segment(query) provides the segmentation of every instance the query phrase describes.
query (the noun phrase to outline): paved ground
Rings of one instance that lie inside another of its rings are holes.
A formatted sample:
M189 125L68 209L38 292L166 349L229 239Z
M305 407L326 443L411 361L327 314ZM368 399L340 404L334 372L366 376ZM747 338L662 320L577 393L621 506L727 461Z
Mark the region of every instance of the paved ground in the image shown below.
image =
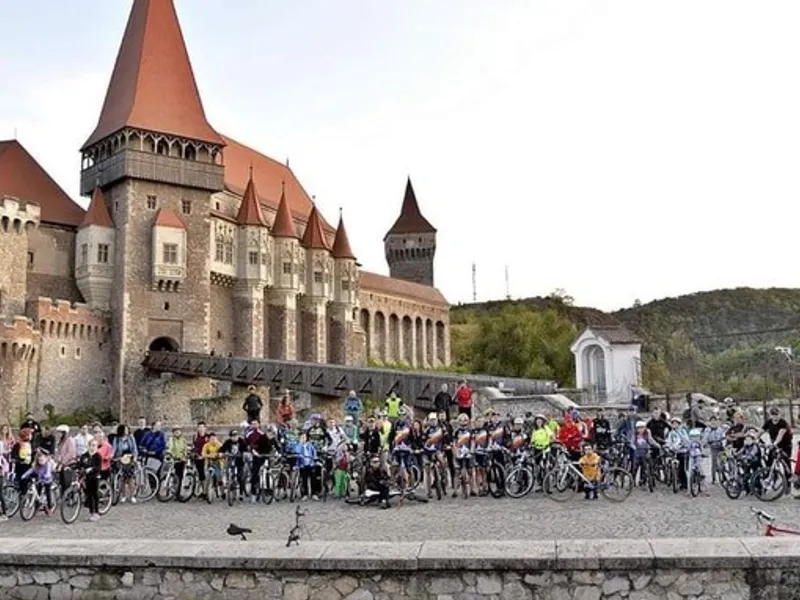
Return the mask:
M579 496L562 505L537 495L522 500L481 498L467 500L451 499L425 504L408 503L402 507L384 511L376 508L347 505L335 501L304 503L308 516L304 518L314 540L356 540L419 541L433 539L554 539L569 536L583 538L710 537L752 536L761 534L748 508L755 505L776 517L785 524L800 524L800 501L786 497L774 503L763 503L746 498L731 502L719 489L712 489L711 496L694 498L658 489L652 494L636 489L625 503L617 504L602 500L587 502ZM56 538L75 538L224 539L227 526L231 522L254 529L253 539L285 539L294 521L295 504L277 503L267 506L208 504L195 500L185 504L162 504L155 501L147 504L117 506L98 523L78 522L68 527L56 516L37 515L31 522L24 523L17 517L0 525L0 536L26 536Z

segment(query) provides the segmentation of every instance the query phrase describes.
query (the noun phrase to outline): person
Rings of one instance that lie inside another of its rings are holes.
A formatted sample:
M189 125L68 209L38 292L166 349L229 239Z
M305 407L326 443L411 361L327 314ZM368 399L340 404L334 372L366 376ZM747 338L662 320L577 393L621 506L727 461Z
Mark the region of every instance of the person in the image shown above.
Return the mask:
M79 468L83 471L85 478L85 482L86 504L90 514L88 520L92 522L99 520L99 484L102 468L102 458L98 451L98 443L96 439L92 438L88 443L86 452L79 457Z
M411 444L412 431L411 424L408 419L407 409L404 407L400 407L397 419L392 425L389 435L389 446L391 449L392 456L398 466L404 466L404 485L407 487L409 482L407 469L411 467L412 454L413 450Z
M4 445L6 457L8 455L13 447L17 443L9 425L8 424L0 425L0 440Z
M584 484L585 499L590 499L594 500L598 499L598 495L597 486L601 479L600 456L595 452L591 443L586 442L583 446L583 452L578 461L582 473L589 483L588 485Z
M137 427L133 433L137 446L141 448L146 446L142 446L142 441L145 436L150 432L150 428L147 427L146 420L144 416L140 416L137 423Z
M475 496L476 492L472 482L472 471L473 469L472 458L474 450L472 436L472 431L470 425L470 418L463 413L458 416L457 427L453 434L453 453L455 462L456 470L459 474L465 473L467 475L463 479L460 477L453 479L453 486L452 495L454 498L458 496L458 487L461 487L462 493L466 496L469 489L469 496Z
M23 480L22 477L30 468L33 463L33 454L32 441L33 430L29 428L24 428L19 431L19 439L17 443L13 448L10 454L11 461L14 466L14 473L16 478L19 483L19 493L21 498L27 491L27 480Z
M381 468L381 460L379 456L371 455L364 477L365 487L367 491L377 495L382 509L389 509L389 479L384 469Z
M146 451L147 454L151 455L159 461L163 461L163 457L166 449L166 438L159 421L155 421L148 432L142 438L142 445L137 447Z
M791 473L791 468L789 468L789 457L791 456L793 444L793 434L791 428L786 420L782 418L780 409L776 407L771 407L768 412L768 418L765 422L762 428L763 432L767 433L772 444L781 451L781 457L787 465L787 473Z
M246 413L248 422L256 421L260 421L260 415L263 405L261 398L255 392L256 387L251 385L248 389L249 393L243 404L243 409Z
M659 446L645 421L637 421L634 433L631 439L630 446L632 451L633 461L632 472L634 484L637 482L642 485L647 484L646 476L649 474L646 471L647 460L653 455L653 451ZM652 470L652 462L650 467Z
M197 425L197 429L192 441L192 452L198 479L200 485L203 490L206 476L205 469L205 462L202 456L202 450L208 439L205 421L199 421Z
M176 490L181 490L186 464L188 453L188 444L183 436L181 427L175 426L172 431L172 435L167 443L165 451L167 456L173 460L174 469L177 480L177 486Z
M206 478L206 499L212 499L214 492L211 486L214 485L220 486L223 481L223 466L220 452L222 445L218 437L214 431L208 432L208 441L204 444L201 455L205 464L205 468L208 472L209 478Z
M249 450L247 442L241 435L240 431L236 429L229 430L229 437L222 445L220 449L220 453L229 457L229 460L233 460L236 466L239 491L242 497L244 497L245 491L245 455Z
M98 445L98 453L101 458L101 478L106 479L110 478L112 460L114 452L113 448L104 432L100 428L99 430L95 430L94 437Z
M355 425L353 416L349 414L345 416L344 423L342 428L348 443L353 447L357 447L359 440L359 428Z
M444 412L447 423L450 421L450 413L451 407L454 403L454 400L448 390L448 385L444 382L441 386L440 390L434 398L434 407L437 413Z
M667 435L665 443L665 447L675 453L679 465L678 474L680 489L687 490L687 461L689 441L688 430L683 424L681 418L674 416L670 420L671 429Z
M458 405L458 414L466 414L468 418L472 418L473 395L473 391L467 384L466 380L462 380L459 384L456 393L456 401Z
M39 423L35 420L32 412L27 412L25 419L20 425L20 429L27 429L31 431L31 443L34 443L34 439L41 433L41 427Z
M299 435L298 450L298 465L300 470L301 486L301 501L306 501L310 493L313 500L317 500L318 496L314 492L312 488L312 481L315 477L318 469L317 464L317 453L316 448L308 439L308 435L304 432Z
M52 515L55 510L52 491L53 477L53 464L50 453L42 448L38 448L35 453L35 457L33 463L22 476L22 481L31 479L40 486L45 497L47 514Z
M715 484L717 479L717 473L719 466L719 455L722 451L725 439L725 430L720 426L718 417L714 415L709 420L709 426L703 433L703 441L710 448L711 464L711 468L712 484Z
M370 417L367 421L362 437L364 445L364 451L367 455L380 454L381 441L380 428L378 423L374 417Z
M356 394L355 390L350 390L348 395L344 402L344 415L352 417L353 423L357 423L361 420L364 410L363 402Z
M750 487L750 482L754 479L753 475L760 465L761 461L761 454L759 446L757 443L757 431L750 429L744 435L741 449L736 451L736 457L743 469L742 479L746 493L754 492Z
M349 454L348 445L342 444L336 449L333 461L333 475L334 487L333 494L334 498L344 498L348 495L349 483L350 478L349 473L350 458Z
M136 496L136 462L138 458L138 449L134 438L130 433L129 427L121 423L117 428L117 435L113 442L114 458L120 462L122 473L122 490L120 498L120 502L125 503L127 498L133 504L137 503Z
M583 440L582 432L573 420L571 415L567 414L560 429L556 438L558 442L562 444L568 452L572 460L575 461L581 457L581 447Z
M744 444L746 432L746 427L744 415L741 411L737 411L733 417L733 425L730 426L725 436L727 441L735 451L741 450Z
M602 407L597 411L597 415L594 420L593 439L594 444L599 451L604 451L610 449L612 444L612 433L611 426Z
M403 402L393 390L387 397L385 401L385 409L388 420L390 424L397 420L400 408L403 406Z
M291 393L287 388L282 396L277 408L277 421L280 425L284 425L296 417L296 412L291 399Z
M69 477L72 468L78 457L73 438L70 435L70 429L68 425L63 424L56 427L56 434L58 438L56 442L55 452L53 456L55 461L59 477L59 485L62 490L66 489L70 481Z
M44 425L38 438L34 437L33 445L35 450L41 448L47 452L51 457L55 451L55 437L49 425Z
M10 472L10 465L8 457L10 454L10 449L6 447L6 443L2 436L0 436L0 518L0 522L4 522L8 520L7 513L7 509L4 490L6 481Z
M81 426L78 434L74 438L75 447L77 456L80 457L88 451L88 444L93 438L92 434L90 433L88 423Z
M488 490L487 488L486 467L488 464L488 453L489 433L483 416L478 416L474 421L474 425L471 432L474 451L474 465L473 490L477 490L478 496L485 496Z
M270 425L252 441L248 440L252 455L251 488L251 503L254 503L257 495L261 492L260 470L265 464L268 469L269 467L268 459L272 455L281 451L276 436L274 427ZM267 493L267 497L271 496L270 483L270 478L266 477L265 482L267 487L264 491Z

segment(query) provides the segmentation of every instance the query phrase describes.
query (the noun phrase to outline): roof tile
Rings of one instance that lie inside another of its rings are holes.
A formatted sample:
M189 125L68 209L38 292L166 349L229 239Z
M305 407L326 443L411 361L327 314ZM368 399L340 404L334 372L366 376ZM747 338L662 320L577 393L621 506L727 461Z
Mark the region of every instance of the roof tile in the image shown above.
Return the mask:
M97 126L85 143L83 149L126 127L131 127L188 138L223 145L223 140L207 121L179 23L172 0L134 0Z
M187 229L187 225L181 216L171 209L160 209L157 214L154 222L154 226L174 228L183 229Z
M274 237L294 238L299 239L295 224L290 212L285 192L282 192L276 216L272 226L271 232Z
M407 298L413 298L437 306L446 307L450 305L439 290L435 288L412 282L389 277L367 271L360 270L360 286L363 291L372 291L383 294Z
M112 220L110 216L103 192L99 186L96 186L92 196L90 204L80 227L95 226L110 228L114 227Z
M409 177L407 181L405 192L400 215L386 235L399 234L436 233L436 230L431 224L422 214L419 207L412 184Z
M253 178L251 168L251 173L239 209L236 222L240 225L247 225L262 226L266 227L266 223L263 216Z
M16 197L23 201L38 204L41 209L41 221L61 225L78 226L83 222L85 211L68 196L24 147L16 140L0 141L0 194Z
M332 249L332 256L336 259L354 259L356 258L351 248L346 230L344 225L342 216L340 215L339 223L336 231Z
M313 205L311 212L308 218L303 236L301 242L302 246L308 249L324 250L331 251L323 231L319 213L315 204Z

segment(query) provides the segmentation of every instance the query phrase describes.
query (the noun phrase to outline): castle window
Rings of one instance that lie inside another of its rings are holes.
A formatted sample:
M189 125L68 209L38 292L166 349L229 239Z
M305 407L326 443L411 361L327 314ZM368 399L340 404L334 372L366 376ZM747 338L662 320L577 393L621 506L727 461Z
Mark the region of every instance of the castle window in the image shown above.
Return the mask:
M248 254L248 259L249 265L254 266L260 265L259 264L259 252L255 251L250 251Z
M156 210L157 208L157 196L153 195L148 195L147 198L147 208L150 210Z
M291 275L292 273L292 263L290 262L284 262L283 265L283 274L286 275Z
M97 259L98 263L105 264L109 262L109 244L98 244L98 250Z
M182 200L182 212L187 215L191 214L191 209L192 205L191 201L187 200Z
M65 357L66 355L66 346L62 345L61 347L60 345L60 355L61 357Z
M341 282L341 287L342 291L349 291L350 287L350 283L348 279L343 279Z
M225 242L224 248L225 250L225 261L224 259L225 264L233 264L233 242L231 241L229 242Z
M81 349L80 347L76 347L75 350L75 359L80 359L81 357Z
M83 266L87 264L88 260L88 255L89 247L87 243L83 243L81 247L81 254L80 265Z
M28 270L33 270L34 266L34 253L32 252L28 252L27 255L27 266Z
M224 244L221 240L217 239L215 243L215 261L222 263L224 260Z
M176 244L165 243L163 246L163 264L178 264L178 245Z
M320 271L314 271L313 275L314 279L314 283L318 284L323 283L323 273Z
M220 211L220 202L216 201L218 202L215 202L215 209L216 211Z

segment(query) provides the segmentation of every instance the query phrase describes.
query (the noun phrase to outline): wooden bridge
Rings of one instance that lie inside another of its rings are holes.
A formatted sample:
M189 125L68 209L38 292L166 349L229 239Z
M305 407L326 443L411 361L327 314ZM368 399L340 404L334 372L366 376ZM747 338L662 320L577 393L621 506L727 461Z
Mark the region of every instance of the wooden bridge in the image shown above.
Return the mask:
M405 371L376 368L267 359L216 356L183 352L152 351L147 353L142 365L152 371L229 381L237 384L267 386L277 390L288 389L329 397L342 397L354 389L359 396L382 399L393 392L410 404L425 408L430 408L442 384L452 385L461 380L466 380L472 389L484 387L501 387L517 394L553 394L557 388L556 382L482 375L455 374L432 371Z

